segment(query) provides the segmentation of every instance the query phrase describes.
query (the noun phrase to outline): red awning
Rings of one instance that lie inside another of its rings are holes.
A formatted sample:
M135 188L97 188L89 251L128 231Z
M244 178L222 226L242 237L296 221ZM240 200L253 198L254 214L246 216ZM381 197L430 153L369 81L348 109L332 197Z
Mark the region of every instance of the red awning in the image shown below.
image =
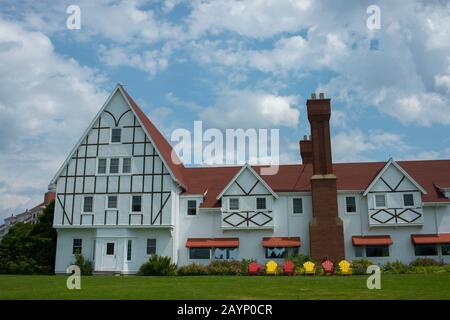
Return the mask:
M239 247L239 238L188 238L186 243L186 247L189 248L210 248L231 247Z
M263 247L297 247L301 246L300 237L266 237L264 238L263 239Z
M353 236L352 238L352 242L354 246L360 246L381 245L391 245L393 242L389 235L375 235L371 236Z
M443 233L441 234L421 234L411 235L412 242L415 244L450 244L450 233Z

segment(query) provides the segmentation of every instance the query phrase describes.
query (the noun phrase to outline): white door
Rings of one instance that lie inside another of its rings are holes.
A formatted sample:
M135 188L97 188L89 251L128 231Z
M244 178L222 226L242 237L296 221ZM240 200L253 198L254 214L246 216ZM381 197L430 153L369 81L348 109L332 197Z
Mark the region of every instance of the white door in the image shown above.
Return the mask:
M117 243L114 241L110 240L106 240L104 243L103 252L103 260L102 258L103 264L103 270L116 270L117 264Z

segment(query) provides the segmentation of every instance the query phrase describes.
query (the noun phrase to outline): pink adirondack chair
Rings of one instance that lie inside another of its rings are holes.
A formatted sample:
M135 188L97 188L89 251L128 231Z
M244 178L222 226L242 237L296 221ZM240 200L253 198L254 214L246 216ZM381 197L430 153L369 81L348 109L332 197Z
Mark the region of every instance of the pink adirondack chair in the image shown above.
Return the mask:
M332 261L328 260L326 260L322 262L322 266L325 274L333 274L334 270L334 266Z
M251 275L258 275L260 273L261 267L257 262L254 261L250 263L248 267L248 274Z
M284 263L283 268L284 275L294 275L295 269L295 265L292 261L288 260Z

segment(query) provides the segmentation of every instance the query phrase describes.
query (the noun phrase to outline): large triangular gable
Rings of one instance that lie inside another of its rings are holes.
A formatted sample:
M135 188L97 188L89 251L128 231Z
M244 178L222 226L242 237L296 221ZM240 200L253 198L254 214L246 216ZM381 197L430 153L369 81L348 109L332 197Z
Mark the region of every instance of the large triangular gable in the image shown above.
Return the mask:
M221 199L224 194L235 184L239 185L238 186L238 188L244 193L248 195L251 195L251 191L260 183L265 189L277 199L279 197L272 189L260 176L247 162L230 181L227 185L220 193L216 198L217 200ZM247 190L238 184L237 184L237 180L247 169L257 180L257 184L251 187Z
M117 92L119 92L140 124L148 138L154 147L171 176L182 188L186 188L182 174L183 165L169 143L128 94L120 84L118 83L103 105L76 144L56 174L51 180L50 184L55 184L57 179L74 155L88 134L108 105L111 100Z
M382 181L382 178L386 171L392 166L393 166L404 176L391 184L389 182L383 181L384 184L388 186L389 189L394 189L391 191L394 191L402 185L408 182L414 186L424 194L427 194L426 190L409 175L400 165L391 158L387 161L385 165L376 176L369 185L366 189L363 194L365 196L372 190L379 181ZM404 180L407 179L407 182Z

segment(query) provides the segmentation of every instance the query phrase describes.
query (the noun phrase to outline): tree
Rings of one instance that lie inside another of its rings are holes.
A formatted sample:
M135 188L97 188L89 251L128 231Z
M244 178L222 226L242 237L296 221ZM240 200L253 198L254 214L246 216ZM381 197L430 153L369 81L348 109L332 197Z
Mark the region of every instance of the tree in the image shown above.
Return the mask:
M0 273L27 274L52 274L54 271L54 267L56 251L56 241L57 235L56 230L52 227L54 210L54 202L49 203L39 217L39 222L35 225L19 223L11 227L0 243Z

